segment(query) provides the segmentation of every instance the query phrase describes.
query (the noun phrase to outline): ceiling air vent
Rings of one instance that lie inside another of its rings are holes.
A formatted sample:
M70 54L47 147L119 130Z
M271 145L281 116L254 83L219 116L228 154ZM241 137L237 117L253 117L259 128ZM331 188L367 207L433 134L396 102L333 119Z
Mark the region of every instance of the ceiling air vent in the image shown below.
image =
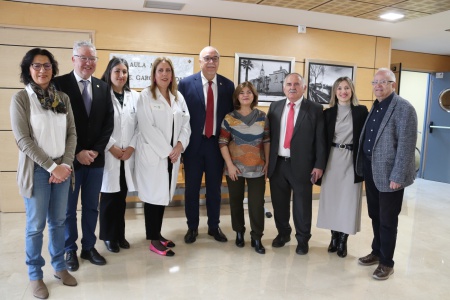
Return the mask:
M146 0L143 7L146 8L159 9L178 10L182 10L183 6L184 8L185 3L181 3L161 1L154 1Z

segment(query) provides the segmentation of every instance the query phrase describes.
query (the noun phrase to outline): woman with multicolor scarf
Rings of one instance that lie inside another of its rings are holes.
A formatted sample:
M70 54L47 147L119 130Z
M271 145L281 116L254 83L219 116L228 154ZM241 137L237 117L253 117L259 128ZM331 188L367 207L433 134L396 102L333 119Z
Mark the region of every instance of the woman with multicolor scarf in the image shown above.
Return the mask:
M77 280L67 272L64 257L64 234L68 193L76 143L76 130L69 97L65 94L56 90L52 80L58 72L58 63L47 49L34 48L27 52L21 62L21 82L25 83L25 88L12 97L10 109L12 128L19 151L19 160L17 178L20 194L24 198L26 213L26 234L25 239L26 261L31 288L34 296L41 299L46 299L50 295L44 281L42 268L46 263L42 256L43 232L47 221L49 230L48 246L55 278L60 279L63 284L69 286L77 286Z

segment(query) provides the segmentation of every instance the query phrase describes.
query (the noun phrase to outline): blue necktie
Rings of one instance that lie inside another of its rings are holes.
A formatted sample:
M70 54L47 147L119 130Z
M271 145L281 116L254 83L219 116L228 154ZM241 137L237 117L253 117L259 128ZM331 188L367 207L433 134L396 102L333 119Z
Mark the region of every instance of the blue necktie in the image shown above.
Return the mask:
M87 113L88 115L89 116L91 108L92 100L90 96L88 91L88 87L89 81L87 80L82 80L81 82L83 83L84 87L82 94L82 95Z

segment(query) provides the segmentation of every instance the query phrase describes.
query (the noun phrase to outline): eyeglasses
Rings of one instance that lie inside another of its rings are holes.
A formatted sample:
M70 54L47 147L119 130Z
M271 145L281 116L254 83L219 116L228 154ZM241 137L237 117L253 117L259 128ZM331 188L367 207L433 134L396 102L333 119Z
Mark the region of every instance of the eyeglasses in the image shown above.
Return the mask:
M44 70L51 70L52 68L52 64L50 63L43 63L45 64L37 63L31 63L31 66L34 70L39 71L42 69L43 66Z
M77 57L81 60L81 61L85 63L85 62L89 61L89 62L93 63L98 61L98 57L89 57L78 55L73 55Z
M219 61L219 57L217 56L212 56L214 57L205 56L207 57L203 57L202 59L204 62L208 62L212 60L213 62L217 62Z
M392 83L396 81L386 80L382 80L380 81L373 81L370 83L374 86L378 85L379 84L385 86L389 83Z

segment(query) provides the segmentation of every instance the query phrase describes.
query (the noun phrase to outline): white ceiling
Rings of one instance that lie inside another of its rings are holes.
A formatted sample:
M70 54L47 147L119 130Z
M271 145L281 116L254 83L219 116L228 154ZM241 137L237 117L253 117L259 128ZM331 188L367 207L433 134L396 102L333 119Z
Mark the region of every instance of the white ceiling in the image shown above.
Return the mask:
M376 21L358 18L278 7L216 0L170 0L170 2L187 3L181 11L143 8L144 0L79 0L75 1L53 0L32 1L28 0L17 0L17 2L25 2L85 7L154 12L215 17L264 22L289 25L303 25L307 27L386 37L390 37L392 41L392 49L444 55L450 55L450 32L445 30L450 29L450 10L440 13L397 23L390 23L383 21Z

